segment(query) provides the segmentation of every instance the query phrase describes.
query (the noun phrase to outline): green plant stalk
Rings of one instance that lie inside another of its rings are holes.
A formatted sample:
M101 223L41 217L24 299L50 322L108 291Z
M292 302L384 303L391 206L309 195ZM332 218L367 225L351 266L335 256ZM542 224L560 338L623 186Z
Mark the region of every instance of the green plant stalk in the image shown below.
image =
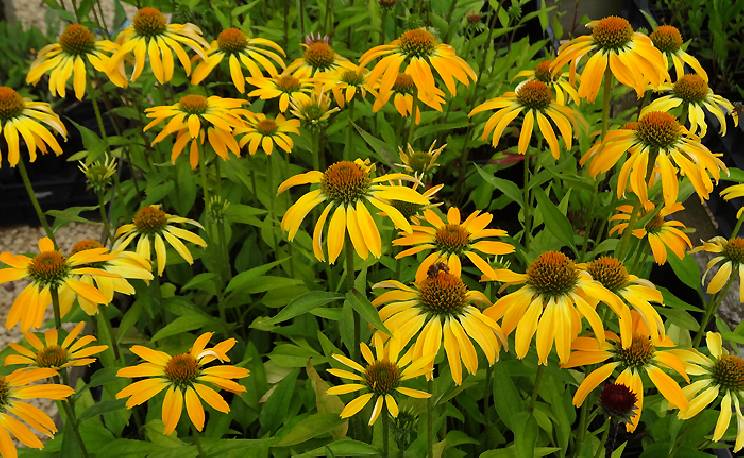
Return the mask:
M536 401L538 396L538 392L541 380L544 372L545 367L546 366L538 363L534 381L532 393L530 398L529 407L530 412L534 412L535 408Z
M693 347L698 347L700 344L705 333L710 320L716 313L724 296L726 295L730 286L732 277L730 277L726 284L718 293L714 294L711 300L706 302L704 315L694 340L693 341Z
M104 246L108 244L108 241L111 235L110 232L110 225L105 203L104 190L98 190L97 192L99 212L103 225L102 233L100 238L101 242Z
M203 458L207 457L207 455L202 445L199 437L199 433L192 423L191 427L192 431L192 437L198 453L198 457Z
M54 241L54 234L48 223L45 215L41 208L40 204L33 189L27 173L23 156L21 154L18 164L19 171L24 185L25 190L31 202L38 219L47 237Z
M529 184L530 178L530 158L529 151L527 151L524 158L523 171L524 188L523 195L523 207L522 207L524 214L524 243L525 249L528 249L532 237L531 214L531 196Z
M298 11L299 21L300 31L302 38L303 39L304 39L306 32L305 33L304 11L305 11L304 4L304 0L298 0Z
M492 389L493 381L492 383L493 366L490 365L486 367L485 380L485 385L483 402L482 411L485 418L485 422L484 443L486 449L489 449L488 431L490 430L491 425L489 411L490 397Z
M290 4L290 0L283 0L283 40L284 50L288 49L289 43L289 22ZM302 12L300 9L300 15Z
M730 240L733 240L737 238L738 234L743 222L744 222L744 210L738 218L735 226L731 234Z
M408 145L406 144L411 144L416 127L416 114L418 110L418 96L417 92L414 92L413 97L411 115L410 113L411 120L408 131L407 130L405 142L403 142L403 146Z
M351 160L351 145L353 137L353 127L354 121L353 119L355 98L352 98L348 105L348 123L346 131L346 138L344 147L343 158L345 160Z
M121 361L121 354L118 345L117 338L114 332L112 324L110 319L103 309L99 307L98 313L99 329L101 325L105 328L111 342L111 348L113 356L116 361Z
M273 164L273 160L271 156L266 156L267 160L267 177L269 189L269 212L271 240L271 245L272 249L276 250L277 246L274 223L275 213L275 205L274 190L276 189L275 182L275 177Z
M380 35L379 42L381 43L385 43L386 38L385 31L385 25L388 13L388 8L384 8L383 7L381 16Z
M638 200L633 206L631 215L629 220L628 225L623 232L619 243L616 249L615 253L618 260L624 261L626 257L625 254L626 249L626 245L630 242L630 238L634 227L639 218L638 219L640 208L640 203Z
M344 245L345 267L345 288L348 293L354 290L354 251L348 232L345 235ZM361 338L361 325L359 313L353 313L353 338L352 359L356 360L359 356L359 346Z
M333 15L333 8L334 0L326 0L326 8L324 16L324 25L325 35L332 36L332 27L333 23L332 19Z
M455 28L452 22L452 16L456 5L459 0L451 0L451 2L445 17L448 25L447 32L445 36L444 42L448 44L451 38L452 32Z
M586 398L584 402L581 406L580 409L579 417L578 434L576 438L574 454L577 457L581 451L582 446L588 424L587 420L590 407L590 404Z
M428 386L428 391L431 396L427 398L426 402L427 422L427 458L434 458L433 447L434 442L433 419L433 402L432 398L433 394L433 380L429 380L427 384Z
M383 407L382 417L383 435L383 458L390 458L389 441L389 418L387 413Z
M232 276L231 265L229 259L228 242L226 234L224 219L224 213L223 216L223 221L216 221L218 241L224 272L224 283L226 284ZM219 197L226 200L222 194L222 180L220 159L215 159L214 164L216 179L216 192Z
M599 445L594 456L595 458L599 458L605 455L605 449L607 441L611 427L611 417L608 416L605 421L602 427L603 431L600 441Z

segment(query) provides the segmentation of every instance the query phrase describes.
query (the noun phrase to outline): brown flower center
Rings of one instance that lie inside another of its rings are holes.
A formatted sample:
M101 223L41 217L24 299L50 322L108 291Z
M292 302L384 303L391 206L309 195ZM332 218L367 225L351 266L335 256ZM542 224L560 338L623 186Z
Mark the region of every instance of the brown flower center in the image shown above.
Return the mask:
M377 361L367 367L364 374L364 382L375 394L380 395L390 394L398 385L401 379L401 374L396 364L389 361L384 360Z
M219 48L224 52L230 54L236 54L244 50L247 45L247 40L243 32L237 28L226 28L218 36L216 40Z
M90 239L85 239L87 240L82 240L74 244L71 250L71 254L78 253L76 252L92 249L98 248L102 248L104 246L100 242Z
M190 114L202 114L206 112L208 108L208 101L207 97L200 95L192 94L182 96L179 100L179 105L182 110Z
M604 410L608 415L622 419L626 421L633 415L638 398L630 389L629 387L623 384L607 383L604 386L600 395L600 404Z
M432 314L450 316L459 314L466 304L466 298L467 288L461 279L449 273L449 269L442 262L431 266L425 279L421 281L418 287L421 304L425 311Z
M650 38L656 48L666 53L674 53L679 50L683 42L679 29L673 26L665 25L658 26L651 34Z
M346 83L350 86L357 87L361 86L363 82L363 75L361 71L347 70L342 75L341 80Z
M281 75L276 80L276 85L278 89L286 93L290 93L298 91L301 87L299 79L293 76L289 75Z
M379 5L384 8L391 8L395 6L397 2L397 0L378 0Z
M68 361L69 357L67 350L64 349L57 345L51 345L53 346L48 346L37 352L36 359L37 365L40 367L44 367L59 368Z
M407 219L419 213L422 208L422 205L416 204L408 201L396 200L391 200L389 204L397 210Z
M613 257L601 257L590 263L587 268L587 272L596 280L611 291L616 291L627 284L629 276L626 268L621 261Z
M516 96L518 103L530 109L543 110L547 108L550 105L552 97L550 88L542 81L536 80L530 80L521 84L516 91Z
M462 225L448 224L437 230L434 236L436 245L439 250L449 253L460 254L463 250L469 246L469 233Z
M335 59L335 52L328 42L324 40L313 41L308 44L305 50L304 57L307 63L316 71L324 71L331 68Z
M639 121L636 131L636 135L639 140L649 146L662 149L666 149L674 145L681 138L681 126L673 116L665 112L650 112L642 117Z
M424 28L416 28L418 29L409 30L403 33L399 39L401 52L409 58L418 57L424 58L430 56L434 51L436 41L434 35Z
M28 268L29 276L35 281L47 285L57 286L65 277L70 269L63 255L58 250L52 251L45 251L38 254L31 262Z
M734 262L739 263L744 263L744 239L740 238L737 238L726 243L723 248L723 255L728 259Z
M166 364L164 370L166 378L167 378L175 384L179 386L186 386L191 385L199 374L199 368L197 360L189 353L183 353L171 357L171 358Z
M713 379L715 383L727 389L738 391L744 390L744 359L733 355L723 354L715 363L712 371Z
M353 203L362 198L366 193L370 184L370 180L368 174L359 164L349 161L340 161L329 166L324 175L321 185L322 190L330 199L339 203L348 204Z
M25 107L25 103L23 97L16 91L8 87L0 87L0 121L8 120L19 116L23 111Z
M532 286L539 294L552 297L564 295L573 289L577 282L579 277L579 271L574 262L565 255L558 251L547 251L541 255L531 263L527 270L528 284Z
M546 83L553 82L553 75L551 69L552 60L543 60L536 65L534 72L534 78L539 81Z
M627 349L617 348L616 353L617 357L625 367L630 367L639 368L648 364L652 359L654 355L655 349L648 336L640 335L634 335L631 346Z
M471 12L466 15L466 19L469 25L470 24L477 24L481 22L482 18L482 17L481 13L477 12Z
M4 377L0 377L0 409L4 409L4 408L8 403L10 395L10 386Z
M133 218L133 224L137 227L138 231L147 234L161 232L167 223L167 214L155 206L149 206L141 209L137 212Z
M685 102L695 104L699 104L704 101L708 93L708 86L705 80L700 76L696 74L685 74L675 82L673 86L673 93L683 100Z
M93 33L85 26L78 24L70 24L65 29L59 38L59 43L64 53L66 54L78 56L87 54L93 51L95 47L95 38Z
M278 127L275 121L271 119L263 119L257 123L255 127L258 132L265 136L272 136L276 131Z
M611 16L600 20L595 24L592 30L592 35L596 44L603 49L615 49L622 48L631 41L634 32L632 27L628 21L622 18Z
M133 27L138 36L145 37L152 37L160 35L166 30L166 19L159 9L151 7L143 7L137 11L132 22Z
M399 73L396 78L393 85L393 90L398 93L407 94L412 94L415 89L415 84L412 77L410 75L403 73Z
M656 233L662 228L666 221L665 221L664 217L657 213L657 214L652 217L646 225L646 230L651 233Z

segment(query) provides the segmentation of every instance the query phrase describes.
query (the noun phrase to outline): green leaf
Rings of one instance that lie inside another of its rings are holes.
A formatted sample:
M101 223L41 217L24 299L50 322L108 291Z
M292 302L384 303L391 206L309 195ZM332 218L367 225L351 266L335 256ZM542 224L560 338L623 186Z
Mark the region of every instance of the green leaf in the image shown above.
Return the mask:
M262 216L266 214L266 210L261 209L239 204L231 204L225 212L225 218L229 221L233 223L250 225L256 227L260 226L260 220L257 216Z
M489 184L501 192L519 205L523 207L522 198L522 194L518 186L514 182L491 175L486 172L479 166L475 164L476 169L483 179Z
M94 404L79 416L79 420L97 416L106 413L118 410L124 409L126 400L122 399L113 399L109 400L98 401Z
M353 123L354 128L357 130L363 139L374 151L382 163L391 164L395 161L396 156L392 148L386 143L370 134L355 123Z
M285 261L285 259L261 265L242 272L231 279L226 288L226 292L230 293L236 290L242 290L248 286L256 283L256 279L267 273L270 270Z
M324 413L317 413L306 417L298 421L288 430L279 435L279 439L274 445L278 447L283 447L296 445L304 443L310 439L329 434L341 424L343 420L338 414Z
M678 279L695 291L700 292L700 283L702 276L699 266L693 257L689 254L688 254L681 260L674 255L668 256L668 261Z
M377 329L389 334L390 332L384 325L379 315L378 311L364 295L355 289L347 293L346 296L345 303L347 303L368 323L372 325Z
M538 429L537 423L533 415L527 412L521 412L515 415L515 420L513 423L513 430L515 438L514 443L517 456L524 457L533 456L533 452L536 444Z
M271 395L261 409L259 416L260 423L264 431L275 431L283 421L287 419L287 413L289 410L293 395L297 389L296 382L299 370L293 370L277 384L274 387Z
M296 456L296 458L312 457L351 456L380 456L380 450L366 443L354 439L344 438L335 441L327 445Z
M97 206L91 206L89 207L70 207L63 210L48 210L46 214L55 218L52 228L53 231L56 231L62 227L74 222L79 223L90 223L89 219L80 216L80 213L92 211L97 209Z
M533 191L538 204L538 209L541 211L546 229L556 237L561 242L569 246L576 251L576 249L573 238L574 232L572 227L568 219L550 200L542 189L537 188Z
M215 326L215 320L207 315L193 314L187 314L177 318L161 329L152 337L151 341L156 342L166 337L202 328L204 327Z
M336 294L323 291L310 291L297 297L293 300L285 307L271 320L272 324L277 324L303 314L311 311L333 301L343 299L343 296Z
M103 141L97 133L86 127L79 124L71 120L69 121L76 127L80 134L83 145L88 152L88 157L86 158L90 161L96 160L102 157L105 153L106 149Z

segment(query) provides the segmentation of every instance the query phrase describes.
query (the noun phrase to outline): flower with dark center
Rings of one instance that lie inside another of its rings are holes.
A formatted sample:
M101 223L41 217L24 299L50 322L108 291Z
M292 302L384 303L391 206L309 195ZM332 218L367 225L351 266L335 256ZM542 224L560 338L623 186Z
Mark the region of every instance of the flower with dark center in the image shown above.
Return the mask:
M164 367L164 371L165 377L175 385L181 388L186 388L192 385L200 374L198 362L196 358L189 353L182 353L171 357Z
M598 21L592 26L592 36L596 44L600 47L606 50L617 50L623 48L631 42L634 31L629 22L625 19L613 16L609 16Z
M75 243L70 251L71 255L80 251L99 248L105 248L99 241L90 239L85 239L87 240L82 240Z
M397 4L397 0L378 0L379 5L383 8L389 9L393 8Z
M674 83L672 91L677 96L687 103L698 104L702 102L708 94L708 86L706 81L701 76L694 74L689 74L683 76Z
M298 97L292 97L290 100L291 112L307 127L311 129L318 129L325 124L332 114L341 110L337 107L331 108L331 100L327 93L320 89L316 89L311 93L310 97L305 96L304 94Z
M574 289L579 279L579 271L574 262L562 253L557 251L547 251L541 255L528 266L527 273L527 283L541 295L552 297L562 296Z
M44 348L37 353L36 358L37 365L40 367L48 367L59 368L68 361L69 356L67 350L55 345Z
M467 304L466 296L467 294L467 288L460 278L450 274L446 265L442 263L431 265L426 276L418 285L421 307L428 313L446 317L451 316L459 316L462 310Z
M245 78L248 83L257 88L247 93L251 97L259 97L264 100L279 98L279 109L282 114L290 107L290 101L302 99L306 102L311 98L310 95L313 90L313 80L307 76L301 74L285 72L279 75L271 77L257 76L252 76Z
M639 141L653 148L671 149L681 137L682 131L682 127L677 121L675 117L665 112L649 112L639 119L636 129L636 133Z
M448 224L434 232L434 236L436 247L445 255L454 254L461 255L462 253L470 244L469 239L470 234L460 225Z
M355 98L365 98L368 92L372 92L372 87L367 84L367 80L368 70L360 66L351 63L347 63L334 71L321 73L315 75L315 79L319 85L323 85L326 90L330 90L337 105L342 109Z
M0 121L7 121L17 117L24 111L25 105L23 97L16 91L8 87L0 87Z
M744 390L744 359L735 355L723 354L715 362L712 371L712 377L713 381L724 389L740 392Z
M550 89L548 87L544 82L537 80L528 80L517 88L516 93L516 98L519 103L528 109L537 110L545 110L551 103L552 98Z
M543 60L536 65L534 72L534 76L536 80L541 81L545 83L550 83L554 78L551 70L552 60Z
M685 65L689 65L693 71L707 81L708 77L697 58L689 54L682 48L683 38L678 28L670 25L660 25L649 36L654 46L662 52L664 56L667 67L670 59L678 80L682 78L686 75Z
M240 29L232 27L224 29L218 36L216 40L218 46L221 51L227 54L240 54L248 45L248 41L244 33Z
M712 239L702 243L702 245L690 250L693 253L704 251L710 253L714 256L706 265L706 269L702 277L701 283L705 284L708 275L711 270L717 270L710 280L706 289L707 294L717 294L724 290L730 283L732 279L744 275L744 239L738 237L734 239L728 240L721 236L717 236ZM740 302L744 302L744 291L740 291L739 298Z
M406 31L399 38L400 44L400 48L407 58L411 59L416 57L423 58L427 57L433 53L435 48L436 42L434 35L424 28L415 29Z
M167 223L167 214L157 206L148 206L141 209L134 215L133 222L139 232L150 234L161 232L165 227Z
M74 56L80 56L92 52L95 47L95 37L91 31L86 27L80 24L70 24L65 29L59 38L59 43L64 53Z
M335 163L328 167L321 182L321 188L328 198L340 204L350 204L365 197L371 183L368 173L360 165L355 162L347 161L341 161Z
M621 363L623 367L638 368L644 367L652 361L655 352L655 348L651 341L650 337L645 335L634 335L631 346L625 349L621 348L616 349L616 357Z
M629 275L627 270L621 261L613 257L606 256L597 259L588 264L586 270L593 278L601 283L604 287L613 292L615 292L627 285L629 280Z
M606 383L603 387L600 397L600 405L607 415L613 417L623 423L628 422L635 412L637 408L637 404L638 398L629 387L623 384L611 383Z
M132 26L138 35L142 37L153 37L162 34L166 29L166 20L161 11L156 8L150 7L142 7L135 14L132 21Z
M482 14L479 12L470 12L466 14L466 19L467 23L472 25L481 23L481 22L483 18Z
M365 369L363 376L364 381L372 392L378 395L384 395L392 393L394 389L398 387L401 380L401 375L400 370L396 364L389 361L381 360L383 361L376 361Z
M400 116L407 117L414 113L414 108L416 109L415 116L415 121L417 125L420 120L420 107L414 107L414 95L417 99L419 95L416 83L411 75L407 73L399 73L395 78L389 91L377 91L375 101L373 105L373 113L381 110L392 97L393 105ZM441 111L441 106L445 103L444 96L444 92L435 87L432 94L428 98L428 105L433 108Z
M330 69L334 63L335 57L335 52L328 42L324 41L313 41L305 48L304 58L309 65L316 71L324 71Z
M272 155L275 145L288 154L291 153L294 143L289 134L299 134L300 121L295 119L287 120L281 113L272 119L261 113L254 113L246 119L246 126L238 130L238 133L245 134L241 139L239 143L242 149L247 144L249 153L252 156L257 153L259 148L267 155Z
M301 45L304 50L302 57L294 60L287 68L287 72L294 74L298 74L307 77L312 77L329 72L341 71L354 65L347 59L336 52L331 45L329 36L310 34Z
M201 95L193 94L189 94L180 97L179 101L179 105L181 109L185 112L189 114L202 114L206 112L209 107L207 97Z

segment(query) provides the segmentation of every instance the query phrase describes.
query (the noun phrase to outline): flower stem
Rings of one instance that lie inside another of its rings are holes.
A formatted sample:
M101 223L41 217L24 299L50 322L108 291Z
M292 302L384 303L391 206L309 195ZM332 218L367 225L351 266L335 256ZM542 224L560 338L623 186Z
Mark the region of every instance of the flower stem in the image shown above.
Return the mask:
M608 129L609 123L611 97L612 89L612 74L610 66L608 65L605 70L604 74L603 89L603 96L602 119L602 139L604 140L605 135Z
M590 407L589 403L585 401L580 407L578 431L578 436L577 434L574 450L574 456L579 456L585 435L587 426L587 422L588 414Z
M485 376L486 376L482 410L485 418L485 424L484 443L485 449L489 449L489 437L487 432L491 430L489 410L490 398L493 384L492 379L493 370L493 366L490 365L486 367L486 371Z
M740 216L738 218L735 226L731 233L730 240L733 240L737 238L740 229L742 225L742 222L744 222L744 211L742 211Z
M105 310L99 308L98 315L99 328L101 325L105 328L111 342L111 349L115 360L118 361L121 359L121 355L119 349L116 335L115 334L109 316L105 312Z
M343 160L351 160L351 146L353 135L353 126L354 104L355 100L353 97L348 104L348 123L346 133L346 138L344 147Z
M269 214L270 224L271 246L275 251L277 247L277 242L275 236L274 224L275 212L275 200L274 196L276 187L275 184L275 177L274 173L273 160L272 156L266 156L267 160L267 178L269 190Z
M594 456L595 458L599 458L605 455L605 450L606 444L612 424L609 415L604 423L603 427L603 432L600 441L599 445Z
M204 450L199 437L199 433L192 423L191 427L192 431L192 437L198 453L198 457L203 458L207 456L207 455Z
M525 249L528 249L532 236L530 199L531 200L529 183L530 179L530 157L528 151L524 158L523 179L523 205L522 209L524 214L524 243Z
M104 190L97 191L99 211L103 225L101 237L101 243L106 246L110 237L110 225L107 212L104 194Z
M284 0L283 5L283 45L285 50L287 50L289 45L289 22L290 4L290 0ZM299 14L302 14L301 10Z
M411 115L411 121L406 136L405 142L403 142L403 145L411 144L416 127L416 115L418 111L418 96L417 92L414 92L413 96L411 112L410 117Z
M54 241L54 235L48 223L45 215L41 208L40 204L28 176L23 157L21 157L18 163L19 169L25 190L29 198L36 213L38 219L48 238Z
M354 250L348 233L346 232L344 244L345 268L345 273L346 291L351 292L354 287ZM353 313L353 340L352 357L356 360L359 355L359 347L361 336L361 323L358 313Z
M533 389L530 400L529 407L530 412L534 412L535 406L536 401L538 396L538 391L543 374L545 367L546 366L538 363L537 369L535 374L535 378L533 386Z
M433 402L432 397L428 397L426 401L427 421L427 458L434 458L433 447L434 440L433 421ZM433 380L428 380L428 392L433 395Z
M222 201L217 204L223 206L219 213L221 220L216 222L218 243L224 271L224 282L227 283L231 277L231 265L229 261L229 254L228 245L229 241L227 239L224 220L224 207ZM220 159L215 159L214 164L216 179L216 192L220 199L226 202L225 198L222 194L222 180Z
M383 438L383 458L389 458L390 454L389 449L389 418L387 412L383 411L382 414Z

